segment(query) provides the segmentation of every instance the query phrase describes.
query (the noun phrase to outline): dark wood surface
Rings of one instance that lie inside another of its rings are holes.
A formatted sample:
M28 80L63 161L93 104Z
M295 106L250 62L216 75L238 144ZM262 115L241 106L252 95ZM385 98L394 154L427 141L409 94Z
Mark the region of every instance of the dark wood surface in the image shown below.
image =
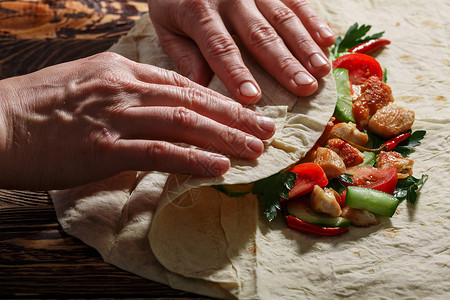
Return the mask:
M104 263L97 251L65 233L58 223L50 197L47 192L37 192L0 190L0 298L188 298L198 298L194 295L173 289L168 286L147 280ZM0 1L0 79L29 73L47 66L83 57L106 50L122 35L132 27L134 20L147 10L146 0L130 1L98 1L92 0L66 1L37 0L33 1Z

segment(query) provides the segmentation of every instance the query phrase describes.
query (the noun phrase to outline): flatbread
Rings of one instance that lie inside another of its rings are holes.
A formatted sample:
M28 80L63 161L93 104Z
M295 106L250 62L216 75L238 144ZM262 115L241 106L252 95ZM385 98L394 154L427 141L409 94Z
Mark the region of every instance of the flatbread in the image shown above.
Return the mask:
M394 42L376 57L388 70L388 83L392 88L396 102L415 111L416 121L413 129L428 131L422 144L410 157L415 160L414 171L416 177L426 173L429 177L415 206L402 203L393 219L383 219L380 225L367 228L351 228L350 232L339 237L325 238L302 234L288 229L280 217L269 223L258 209L257 200L253 195L237 198L228 197L207 186L219 183L227 184L253 181L284 168L303 155L320 132L332 111L333 100L319 97L330 92L332 81L327 78L321 83L322 91L312 99L304 99L296 112L297 99L290 100L290 95L277 84L270 83L271 79L250 60L246 60L260 83L268 100L287 97L281 107L267 100L258 109L275 118L277 125L277 135L266 143L265 157L256 163L233 161L233 169L222 178L207 180L186 176L176 176L155 172L146 173L128 172L102 182L66 191L51 192L58 218L65 230L98 250L106 261L143 277L170 285L175 288L219 298L267 299L316 298L376 298L448 298L450 294L449 248L450 190L445 188L450 168L449 138L448 129L450 110L448 87L450 83L450 69L447 13L450 5L444 1L353 1L337 4L333 1L310 1L318 12L341 36L354 21L373 25L373 32L386 30L385 37ZM132 31L111 49L134 60L174 69L174 65L157 46L158 42L147 19L142 19ZM216 78L211 84L215 89L227 93ZM309 114L322 107L322 114Z

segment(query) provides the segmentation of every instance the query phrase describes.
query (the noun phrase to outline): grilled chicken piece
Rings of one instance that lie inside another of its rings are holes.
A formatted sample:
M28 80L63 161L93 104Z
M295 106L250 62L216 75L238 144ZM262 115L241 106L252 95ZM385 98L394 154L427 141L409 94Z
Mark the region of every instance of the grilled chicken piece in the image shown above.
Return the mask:
M318 147L315 153L314 163L318 164L324 171L326 175L329 179L336 178L345 173L346 169L345 165L343 161L336 152L330 149L323 147Z
M356 144L361 146L365 146L367 144L368 140L368 136L367 134L360 131L356 128L356 124L349 122L351 123L339 123L333 126L331 130L329 135L329 139L336 138L340 138L346 141L349 141Z
M357 208L343 207L341 216L343 217L351 220L351 224L357 226L365 227L379 224L379 221L374 214L366 210L356 209Z
M404 157L399 153L394 151L386 152L382 151L377 157L376 166L379 168L389 168L393 167L397 168L398 179L403 179L413 174L413 170L412 170L414 162L413 160Z
M391 88L377 77L373 76L367 79L361 86L361 93L359 97L353 102L352 111L357 123L363 128L366 128L370 119L377 111L379 109L385 106L394 101L392 94Z
M328 145L330 149L337 153L341 158L343 161L346 167L349 167L361 164L364 160L365 157L364 154L357 149L352 146L348 143L340 139L334 138L336 139L331 139L328 141Z
M368 124L368 127L370 131L382 137L387 138L393 137L410 129L411 129L415 119L415 114L413 111L398 105L392 103L378 110L371 118Z
M315 185L313 190L311 194L311 206L313 210L319 212L324 213L333 217L337 217L341 215L341 209L337 197L341 197L337 192L330 188L322 189L319 185Z

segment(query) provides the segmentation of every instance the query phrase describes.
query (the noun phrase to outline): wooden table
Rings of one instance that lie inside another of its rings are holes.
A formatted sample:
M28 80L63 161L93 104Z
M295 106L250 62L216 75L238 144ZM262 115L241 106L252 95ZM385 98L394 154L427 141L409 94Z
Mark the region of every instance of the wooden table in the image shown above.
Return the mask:
M0 298L126 298L198 298L198 296L175 290L165 285L144 279L105 263L95 249L89 247L77 239L66 234L58 223L50 197L47 192L37 192L0 190ZM146 0L124 1L96 1L92 0L64 1L50 0L23 1L0 1L0 79L32 72L47 66L91 55L108 49L118 38L129 30L140 15L147 10Z

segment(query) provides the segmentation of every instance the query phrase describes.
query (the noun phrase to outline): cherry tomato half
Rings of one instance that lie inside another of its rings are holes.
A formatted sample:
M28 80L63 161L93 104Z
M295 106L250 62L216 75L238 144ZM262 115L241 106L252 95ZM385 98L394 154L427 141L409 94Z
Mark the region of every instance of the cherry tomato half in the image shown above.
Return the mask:
M385 192L391 194L393 193L396 187L398 179L397 170L396 168L376 168L372 166L368 165L362 165L360 166L355 166L347 169L346 173L353 175L353 184L349 185L364 187L373 189Z
M295 181L295 185L290 191L289 195L289 199L299 197L307 194L311 192L316 184L322 187L328 185L328 180L322 168L318 165L314 163L303 163L295 166L291 168L288 172L296 173L297 177Z
M363 83L366 79L372 76L377 76L381 80L383 80L383 71L380 65L376 59L368 55L360 53L352 53L337 58L333 63L333 69L340 68L347 69L349 72L349 79L351 83L359 85Z

